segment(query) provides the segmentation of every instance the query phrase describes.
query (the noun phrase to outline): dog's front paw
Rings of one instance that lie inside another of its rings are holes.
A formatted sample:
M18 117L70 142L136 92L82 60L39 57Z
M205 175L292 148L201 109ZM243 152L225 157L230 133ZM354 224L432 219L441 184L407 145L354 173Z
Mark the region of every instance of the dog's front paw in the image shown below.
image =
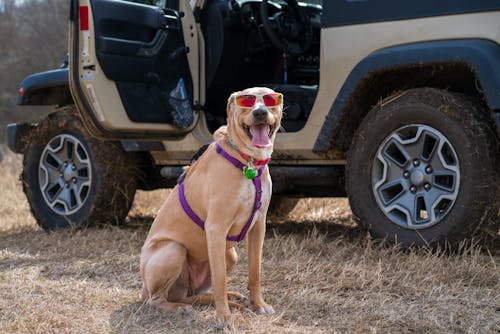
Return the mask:
M183 313L181 314L187 313L191 313L195 310L194 309L191 305L182 305L178 307L177 306L176 311L179 313Z
M217 310L216 312L216 316L217 320L222 322L227 323L231 318L231 313L228 308L228 310L220 310L222 311Z
M256 308L256 313L261 314L266 314L271 315L275 313L275 312L274 308L270 305L267 305L266 303L266 305Z

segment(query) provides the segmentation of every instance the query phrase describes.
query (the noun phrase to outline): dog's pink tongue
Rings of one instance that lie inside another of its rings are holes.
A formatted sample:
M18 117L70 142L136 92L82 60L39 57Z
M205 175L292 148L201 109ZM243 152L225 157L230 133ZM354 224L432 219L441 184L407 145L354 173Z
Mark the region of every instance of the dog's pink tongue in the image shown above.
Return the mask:
M251 129L252 135L252 145L258 147L266 147L270 145L271 143L268 135L268 131L269 129L267 124L261 124L259 125L253 125Z

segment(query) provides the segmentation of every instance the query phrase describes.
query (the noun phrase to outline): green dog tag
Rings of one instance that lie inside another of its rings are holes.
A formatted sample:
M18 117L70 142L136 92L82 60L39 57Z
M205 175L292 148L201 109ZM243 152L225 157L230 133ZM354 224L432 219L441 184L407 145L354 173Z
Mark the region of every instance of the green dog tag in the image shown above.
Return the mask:
M245 166L244 170L244 174L248 179L253 180L256 176L257 173L256 170L251 167L247 166Z

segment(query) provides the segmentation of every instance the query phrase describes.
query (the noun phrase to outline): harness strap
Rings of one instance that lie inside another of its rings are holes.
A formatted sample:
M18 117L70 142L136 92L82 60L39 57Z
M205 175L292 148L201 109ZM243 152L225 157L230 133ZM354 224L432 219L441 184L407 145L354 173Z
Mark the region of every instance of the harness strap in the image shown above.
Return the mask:
M228 236L226 240L231 241L239 242L244 239L252 223L256 213L262 206L261 200L262 192L261 175L265 166L261 166L258 170L256 177L252 181L255 188L255 196L253 208L249 218L239 235L235 236ZM185 197L183 181L184 181L183 177L179 182L178 194L181 205L186 214L188 215L191 220L204 230L205 223L192 209L189 205ZM216 152L222 156L237 168L243 171L245 165L222 149L222 148L218 142L216 142Z

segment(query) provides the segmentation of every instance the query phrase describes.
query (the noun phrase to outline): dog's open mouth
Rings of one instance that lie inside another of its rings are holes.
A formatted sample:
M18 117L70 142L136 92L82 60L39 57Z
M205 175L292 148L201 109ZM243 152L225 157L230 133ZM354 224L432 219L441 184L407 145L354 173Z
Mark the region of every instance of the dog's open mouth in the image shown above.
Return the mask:
M247 135L251 140L253 146L262 148L267 147L271 145L271 138L274 132L274 127L273 127L266 123L256 124L249 126L243 125L243 129L244 129Z

